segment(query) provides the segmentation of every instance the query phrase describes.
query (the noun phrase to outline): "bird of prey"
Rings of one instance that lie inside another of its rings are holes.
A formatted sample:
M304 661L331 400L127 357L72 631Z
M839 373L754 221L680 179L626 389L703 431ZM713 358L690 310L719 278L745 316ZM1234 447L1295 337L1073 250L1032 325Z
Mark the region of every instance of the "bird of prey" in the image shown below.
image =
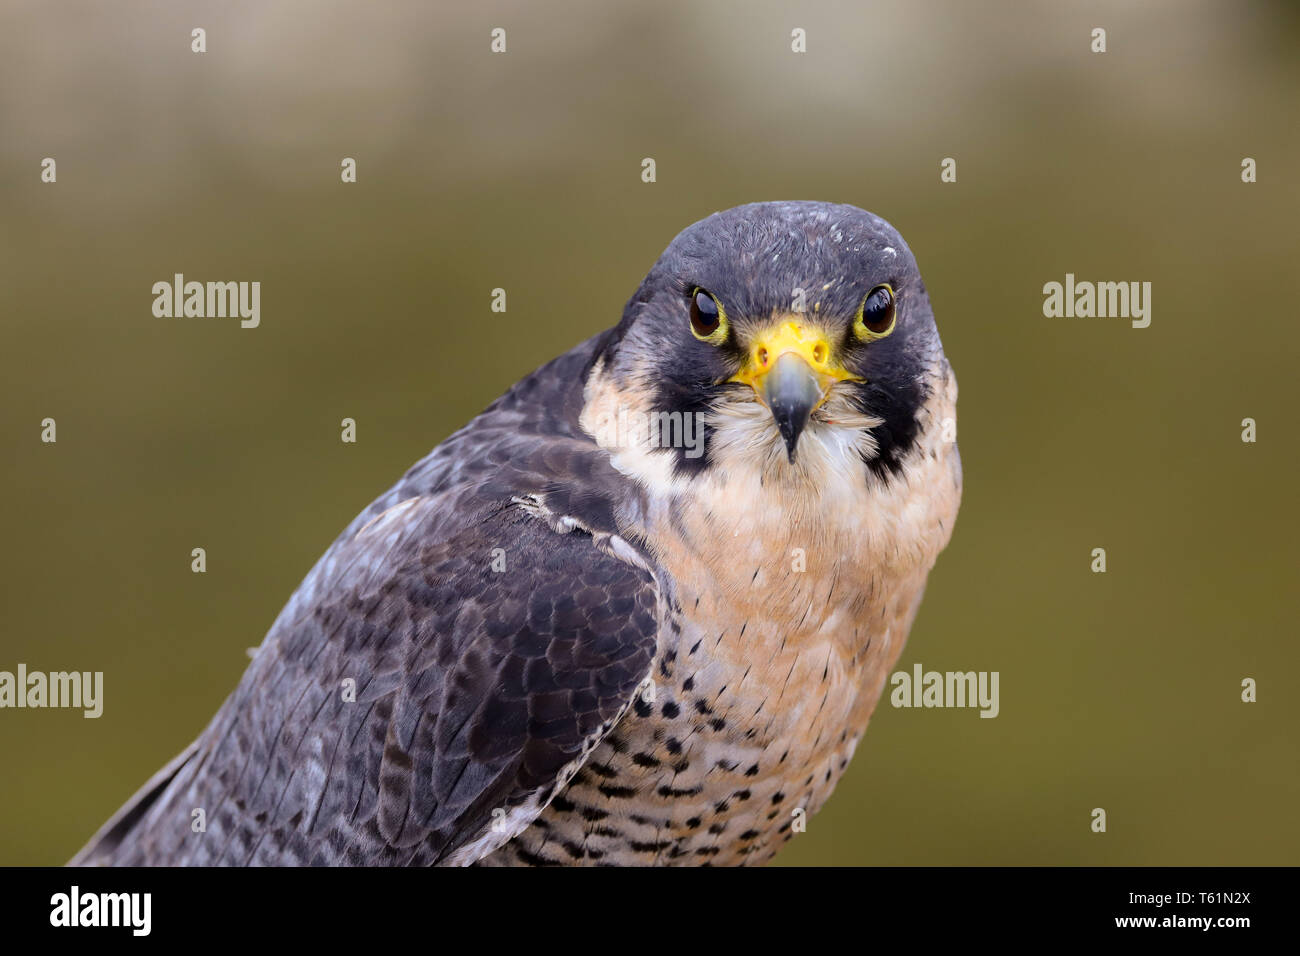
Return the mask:
M200 736L112 818L73 862L122 865L745 864L768 860L826 800L851 758L916 615L928 573L953 531L962 478L953 432L957 389L914 257L897 231L880 217L846 204L774 202L740 206L694 223L672 241L627 303L620 322L523 378L356 517L312 569L277 618L235 690Z

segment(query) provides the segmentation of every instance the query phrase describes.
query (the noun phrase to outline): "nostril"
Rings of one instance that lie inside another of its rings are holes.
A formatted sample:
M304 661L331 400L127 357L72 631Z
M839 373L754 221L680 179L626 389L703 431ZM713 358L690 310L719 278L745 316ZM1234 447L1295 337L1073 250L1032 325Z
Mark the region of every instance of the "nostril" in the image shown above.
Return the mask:
M769 354L767 348L760 348L757 353L757 358L759 366L765 368L768 363Z
M817 344L813 350L813 357L816 363L820 364L824 362L826 357L826 347L821 344Z

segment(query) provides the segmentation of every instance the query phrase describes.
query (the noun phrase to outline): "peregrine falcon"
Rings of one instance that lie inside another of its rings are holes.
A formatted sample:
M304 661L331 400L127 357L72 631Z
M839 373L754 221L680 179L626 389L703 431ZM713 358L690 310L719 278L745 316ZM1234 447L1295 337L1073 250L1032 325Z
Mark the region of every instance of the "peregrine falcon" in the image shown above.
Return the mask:
M673 239L626 305L620 322L528 375L406 473L342 532L285 605L237 686L205 730L109 821L73 863L122 865L743 864L765 862L827 799L854 752L916 615L930 568L949 539L959 505L962 472L954 439L956 386L914 257L894 227L858 207L813 202L768 202L716 212Z

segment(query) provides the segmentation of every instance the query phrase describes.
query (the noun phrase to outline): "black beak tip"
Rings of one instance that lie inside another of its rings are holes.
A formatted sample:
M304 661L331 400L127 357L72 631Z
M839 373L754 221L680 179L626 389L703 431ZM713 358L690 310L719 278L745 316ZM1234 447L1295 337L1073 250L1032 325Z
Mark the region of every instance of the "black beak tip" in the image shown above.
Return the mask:
M780 433L787 447L788 459L792 464L795 460L798 442L808 418L808 411L801 409L779 407L772 410Z
M786 446L789 462L795 462L797 445L813 411L823 397L823 390L813 369L795 353L785 353L778 358L763 384L761 396L771 413Z

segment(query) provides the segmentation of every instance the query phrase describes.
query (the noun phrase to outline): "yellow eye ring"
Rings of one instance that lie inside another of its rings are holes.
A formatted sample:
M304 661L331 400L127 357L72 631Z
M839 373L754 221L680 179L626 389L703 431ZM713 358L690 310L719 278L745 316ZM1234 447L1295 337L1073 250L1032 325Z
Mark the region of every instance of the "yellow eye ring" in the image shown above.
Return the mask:
M854 334L860 342L870 342L886 337L892 333L896 325L896 298L892 287L886 283L874 287L863 300L859 307L854 323Z
M721 345L727 338L728 323L724 307L717 297L696 286L692 291L690 305L690 322L692 334L699 340L715 346Z

